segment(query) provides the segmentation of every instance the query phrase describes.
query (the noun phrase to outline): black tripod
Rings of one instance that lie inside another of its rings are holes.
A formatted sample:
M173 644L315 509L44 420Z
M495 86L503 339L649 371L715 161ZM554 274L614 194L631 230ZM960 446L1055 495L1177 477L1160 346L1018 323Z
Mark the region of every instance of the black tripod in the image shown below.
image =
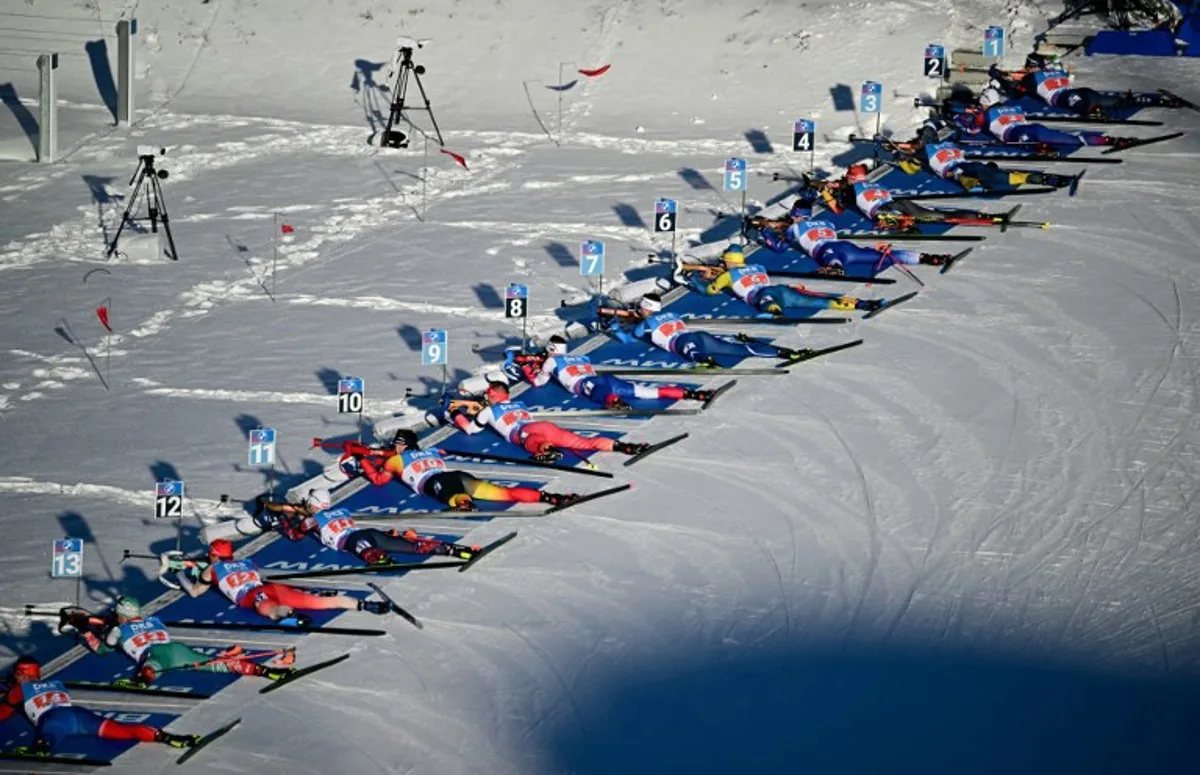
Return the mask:
M413 78L424 102L424 108L409 108L413 110L428 111L439 145L445 145L420 77L426 71L423 65L413 65L413 47L401 47L399 51L396 80L390 112L380 145L393 148L406 148L409 144L408 135L394 128L402 120L402 114L406 107L405 103L410 73Z
M107 254L110 257L116 252L120 236L126 224L140 220L150 220L151 232L157 234L160 220L168 241L170 259L178 261L178 256L169 224L169 217L162 191L160 180L168 178L167 170L156 170L154 166L154 153L139 155L138 166L130 180L129 185L134 187L128 204L122 216L121 222L109 246ZM132 216L143 193L147 202L148 214L146 218L136 218Z

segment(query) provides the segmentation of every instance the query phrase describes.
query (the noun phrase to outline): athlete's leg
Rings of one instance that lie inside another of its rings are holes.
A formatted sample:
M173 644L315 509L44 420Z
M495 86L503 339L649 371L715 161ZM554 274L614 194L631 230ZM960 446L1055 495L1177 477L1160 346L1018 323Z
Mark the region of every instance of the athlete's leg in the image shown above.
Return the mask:
M533 454L541 454L552 448L557 448L584 451L612 451L614 443L612 439L600 436L594 437L584 437L546 421L536 421L524 425L522 429L524 448Z

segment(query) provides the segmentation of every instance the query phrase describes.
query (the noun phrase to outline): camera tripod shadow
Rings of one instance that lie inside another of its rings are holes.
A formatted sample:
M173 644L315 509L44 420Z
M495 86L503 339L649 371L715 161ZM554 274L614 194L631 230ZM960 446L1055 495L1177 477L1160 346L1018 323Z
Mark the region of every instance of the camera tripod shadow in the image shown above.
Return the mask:
M385 95L390 93L389 85L375 82L375 75L385 66L385 62L374 62L364 59L356 59L354 63L355 69L350 85L351 90L355 93L354 102L360 106L371 133L368 138L367 143L373 145L376 137L386 122L383 110Z
M535 106L530 92L528 87L529 83L538 81L528 81L523 81L523 88L532 113L539 126L549 139L557 146L561 147L559 142L551 133L543 121Z
M119 203L124 200L124 194L110 194L109 185L116 179L110 176L104 177L93 175L82 175L84 182L88 186L97 209L98 224L102 232L105 246L110 243L110 232L106 217L108 215L109 205L115 205L119 207Z

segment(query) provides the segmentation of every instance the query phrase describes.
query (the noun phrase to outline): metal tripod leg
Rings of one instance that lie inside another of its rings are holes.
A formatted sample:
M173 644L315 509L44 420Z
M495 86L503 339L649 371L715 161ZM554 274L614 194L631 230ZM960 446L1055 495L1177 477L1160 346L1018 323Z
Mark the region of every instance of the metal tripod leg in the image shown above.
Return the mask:
M162 225L167 238L170 251L169 255L173 261L178 261L178 256L172 233L169 224L169 216L163 196L160 181L157 177L153 177L151 181L154 196ZM153 225L153 215L152 217L152 227Z
M131 220L130 216L135 209L142 191L146 174L144 165L135 177L136 183L133 188L133 192L130 196L130 200L124 211L117 230L110 244L106 255L110 257L116 252L120 236L126 224Z

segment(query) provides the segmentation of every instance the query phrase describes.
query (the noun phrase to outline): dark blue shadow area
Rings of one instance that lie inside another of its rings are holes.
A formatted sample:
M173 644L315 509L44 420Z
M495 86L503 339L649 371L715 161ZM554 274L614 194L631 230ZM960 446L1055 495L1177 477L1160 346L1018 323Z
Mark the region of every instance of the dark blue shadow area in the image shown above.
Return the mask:
M86 42L85 48L99 96L112 115L114 123L117 119L117 110L118 94L108 55L107 46L105 39L100 39Z
M265 427L260 419L254 416L242 413L237 415L234 419L235 424L241 432L243 438L248 440L250 431L260 428Z
M796 650L789 651L723 650L721 654L655 654L642 667L590 673L607 675L606 683L572 694L576 713L558 712L540 745L552 761L547 770L585 775L780 773L935 775L1042 773L1081 775L1196 772L1200 755L1200 683L1119 677L1093 671L981 656L911 650Z
M414 326L407 324L402 324L396 328L398 334L408 347L412 351L416 352L421 350L422 344L422 332Z
M620 203L612 206L613 211L618 217L623 225L638 228L647 228L646 223L634 207L625 203Z
M855 106L853 92L850 86L843 84L838 84L830 88L830 93L835 111L855 111Z
M26 134L36 154L38 150L39 127L37 119L34 115L20 100L12 83L0 84L0 99L13 114L22 130Z
M679 177L694 190L711 190L714 188L702 173L692 168L682 168L678 171Z
M159 460L150 465L149 469L156 482L169 480L182 481L183 479L175 465L168 462Z
M774 149L772 144L764 132L758 129L752 129L745 132L744 136L750 144L755 153L764 154L773 153Z
M375 62L361 58L354 61L355 70L350 85L351 90L355 93L355 99L363 111L363 116L371 131L372 136L386 125L386 120L383 114L385 103L390 107L389 86L375 81L376 74L385 66L386 62Z
M545 250L554 260L559 265L565 267L574 267L578 264L576 257L565 244L558 242L552 242L545 246Z
M482 283L474 285L472 289L480 303L486 309L504 309L504 302L496 288L490 284Z
M336 395L337 391L338 383L341 378L341 372L327 367L323 367L316 370L315 374L322 385L329 395Z

